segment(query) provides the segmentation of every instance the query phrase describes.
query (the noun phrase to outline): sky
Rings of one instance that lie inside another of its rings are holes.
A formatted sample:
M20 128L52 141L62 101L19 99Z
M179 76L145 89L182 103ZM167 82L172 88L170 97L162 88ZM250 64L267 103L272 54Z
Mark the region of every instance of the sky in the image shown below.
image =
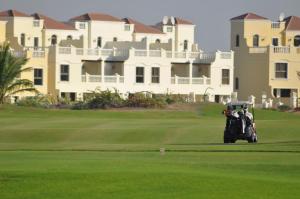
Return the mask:
M278 20L280 13L285 13L285 16L295 15L300 17L300 0L0 0L0 10L15 9L30 14L38 12L61 21L67 21L72 17L88 12L97 12L106 13L121 18L130 17L149 25L155 24L161 21L164 16L177 16L192 21L196 26L196 40L199 44L200 48L206 51L225 50L230 50L230 18L249 12L253 12L273 20Z

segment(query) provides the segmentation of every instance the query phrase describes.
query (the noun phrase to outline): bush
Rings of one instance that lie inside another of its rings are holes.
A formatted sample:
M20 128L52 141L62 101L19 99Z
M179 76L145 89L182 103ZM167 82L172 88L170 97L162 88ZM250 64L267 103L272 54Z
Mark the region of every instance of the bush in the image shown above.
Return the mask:
M278 105L278 110L280 111L284 111L282 112L287 111L291 110L291 108L287 105L280 105L279 107Z
M112 108L118 108L124 106L124 101L121 97L117 90L113 91L115 92L108 91L110 90L103 91L99 91L97 90L93 92L90 98L87 102L87 107L91 109L95 109L99 108L103 109Z
M19 106L34 107L50 108L51 106L51 105L55 104L55 100L51 96L47 95L35 95L37 96L30 97L26 97L22 98L15 103Z
M154 97L156 96L151 97L150 94L139 93L135 93L135 94L130 95L126 101L126 106L131 107L149 108L160 108L165 107L167 103L166 102L162 97Z

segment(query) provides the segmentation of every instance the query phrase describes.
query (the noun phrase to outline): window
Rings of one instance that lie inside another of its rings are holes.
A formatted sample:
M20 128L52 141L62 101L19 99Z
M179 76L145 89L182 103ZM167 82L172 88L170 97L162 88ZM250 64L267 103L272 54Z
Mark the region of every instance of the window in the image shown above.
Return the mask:
M67 38L67 40L72 40L72 36L70 35L68 35Z
M51 38L51 45L56 45L57 43L57 36L56 35L52 35Z
M43 85L43 69L34 69L34 85Z
M160 83L160 68L158 67L152 67L152 83Z
M188 41L186 40L184 40L184 50L188 50Z
M229 69L222 69L222 84L225 85L229 85L230 81L230 73Z
M160 39L156 39L155 43L159 43L157 44L161 43Z
M289 97L287 98L291 97L291 89L273 89L273 93L275 97Z
M259 35L254 35L253 38L253 46L255 47L259 47Z
M21 35L20 42L22 46L25 46L25 39L26 41L25 34L23 32Z
M35 27L39 27L40 25L40 21L38 20L34 20L33 23L34 28Z
M237 76L235 79L235 89L238 90L239 88L239 78Z
M125 24L124 29L126 31L130 31L130 25L129 24Z
M136 67L136 83L144 83L144 67Z
M102 39L103 38L99 37L97 39L97 47L101 48L102 46Z
M236 42L235 46L238 47L240 46L240 36L238 35L236 35Z
M167 32L172 32L173 31L173 27L167 27Z
M294 37L294 46L296 47L300 47L300 35L298 35Z
M61 65L60 72L61 72L60 76L60 80L63 81L69 81L69 65Z
M285 80L288 76L287 71L288 73L287 69L288 71L288 64L286 63L276 63L275 66L275 78L285 78Z
M38 48L39 44L39 38L38 37L34 37L34 47L35 49Z
M117 37L114 37L113 40L115 42L119 41L118 40Z
M79 23L79 28L81 29L85 29L85 23Z
M278 46L279 45L279 41L278 38L273 38L272 41L272 45L274 46Z
M73 101L73 103L76 99L76 93L72 92L70 94L70 101Z

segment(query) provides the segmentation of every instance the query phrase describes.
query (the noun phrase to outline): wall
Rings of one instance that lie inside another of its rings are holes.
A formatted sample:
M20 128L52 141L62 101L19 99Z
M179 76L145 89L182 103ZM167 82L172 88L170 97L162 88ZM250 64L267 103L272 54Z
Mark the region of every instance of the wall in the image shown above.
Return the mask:
M0 21L0 43L3 43L6 39L6 23L8 22L4 21Z

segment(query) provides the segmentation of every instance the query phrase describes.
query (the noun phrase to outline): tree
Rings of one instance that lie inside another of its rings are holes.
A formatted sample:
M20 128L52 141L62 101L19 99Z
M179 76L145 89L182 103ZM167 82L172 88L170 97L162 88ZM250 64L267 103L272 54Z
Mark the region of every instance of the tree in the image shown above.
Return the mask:
M7 43L3 43L5 44L0 45L0 104L4 103L6 98L15 94L22 92L33 92L37 93L38 92L34 87L33 82L27 79L19 79L21 73L32 70L32 68L30 67L23 68L23 66L27 63L28 59L25 57L16 57L12 52L10 49L10 45Z

